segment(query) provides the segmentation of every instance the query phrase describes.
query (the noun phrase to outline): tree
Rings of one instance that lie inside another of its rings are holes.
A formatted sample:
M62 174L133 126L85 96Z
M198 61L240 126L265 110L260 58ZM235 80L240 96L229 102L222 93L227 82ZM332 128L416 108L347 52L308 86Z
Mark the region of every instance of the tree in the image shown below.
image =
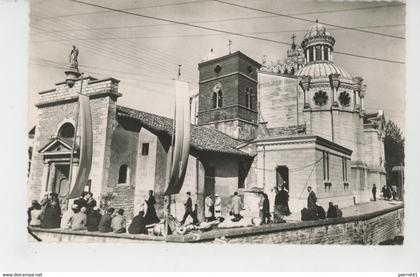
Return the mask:
M399 127L393 122L389 120L386 125L385 130L384 144L385 152L385 169L387 173L387 183L391 182L392 183L397 183L398 175L392 174L392 168L395 166L404 165L404 157L405 159L404 150L404 139L401 131Z

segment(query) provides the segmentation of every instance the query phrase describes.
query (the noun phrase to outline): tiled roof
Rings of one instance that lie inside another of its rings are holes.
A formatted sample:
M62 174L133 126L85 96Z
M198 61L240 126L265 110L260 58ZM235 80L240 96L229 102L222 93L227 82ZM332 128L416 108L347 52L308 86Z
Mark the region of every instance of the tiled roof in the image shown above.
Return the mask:
M249 156L249 154L235 148L244 142L236 140L221 132L215 129L193 125L191 127L191 147L200 152L212 152L244 156ZM149 113L121 106L117 106L117 115L121 117L126 117L138 120L140 124L153 133L160 133L171 136L173 128L172 123L172 119L154 114Z

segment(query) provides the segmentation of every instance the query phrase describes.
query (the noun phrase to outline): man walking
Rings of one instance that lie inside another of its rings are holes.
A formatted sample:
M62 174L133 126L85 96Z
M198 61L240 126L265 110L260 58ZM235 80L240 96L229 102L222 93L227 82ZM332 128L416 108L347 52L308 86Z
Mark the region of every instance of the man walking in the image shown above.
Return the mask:
M317 198L315 192L313 191L311 186L308 186L307 190L309 193L307 201L307 208L312 211L316 213L317 211L317 204L316 206Z
M197 224L198 222L198 220L196 216L193 212L192 205L191 193L189 192L187 192L187 198L184 204L185 208L185 212L182 220L181 223L183 225L185 224L185 220L186 220L188 216L191 216L193 220L193 224Z

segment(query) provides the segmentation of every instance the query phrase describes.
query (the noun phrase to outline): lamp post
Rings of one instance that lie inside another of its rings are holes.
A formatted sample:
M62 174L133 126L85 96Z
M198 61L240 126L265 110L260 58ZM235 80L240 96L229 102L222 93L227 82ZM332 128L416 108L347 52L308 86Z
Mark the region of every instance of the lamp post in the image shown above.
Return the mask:
M308 76L304 75L306 76L302 76L300 81L299 84L303 91L304 95L304 109L306 109L310 108L310 104L307 101L306 93L310 87L311 77L312 76Z
M331 103L330 111L331 113L331 136L333 143L334 141L334 124L333 107L338 107L338 104L336 100L335 99L335 95L338 90L338 89L340 86L339 74L337 73L333 73L329 75L330 84L332 92Z

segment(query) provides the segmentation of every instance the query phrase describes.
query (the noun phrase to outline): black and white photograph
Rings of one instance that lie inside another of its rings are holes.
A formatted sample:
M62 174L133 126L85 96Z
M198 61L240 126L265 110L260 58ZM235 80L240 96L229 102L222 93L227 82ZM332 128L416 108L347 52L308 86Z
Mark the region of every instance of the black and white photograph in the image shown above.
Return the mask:
M118 271L136 257L130 250L149 257L139 259L139 267L158 269L216 271L220 269L247 271L252 268L283 270L295 267L298 271L343 270L367 270L352 259L372 264L371 271L387 271L394 265L395 276L414 276L415 272L398 271L413 264L406 251L414 251L418 195L416 162L418 123L413 84L418 56L412 42L417 26L412 22L418 12L409 1L231 0L31 0L0 2L0 22L6 31L2 43L12 50L2 50L4 64L3 83L22 86L18 89L0 88L4 92L2 117L11 127L3 127L5 154L2 164L6 214L14 221L5 220L11 227L2 237L5 243L16 236L20 241L10 253L10 258L28 260L27 266L51 260L55 271L66 260L82 261L81 271L86 267L82 253L99 260L106 272L112 264L96 255L108 255L111 260L129 258L113 269ZM23 42L15 43L13 37L23 37ZM12 19L20 12L25 20ZM69 253L78 248L81 256ZM42 277L43 270L31 273ZM115 255L102 249L114 249ZM20 9L6 9L20 5Z
M133 1L58 1L31 1L29 42L28 211L29 240L48 242L141 242L311 244L402 244L404 239L404 170L405 4L400 2L329 2L307 1L303 3L291 1L164 1L144 3Z

